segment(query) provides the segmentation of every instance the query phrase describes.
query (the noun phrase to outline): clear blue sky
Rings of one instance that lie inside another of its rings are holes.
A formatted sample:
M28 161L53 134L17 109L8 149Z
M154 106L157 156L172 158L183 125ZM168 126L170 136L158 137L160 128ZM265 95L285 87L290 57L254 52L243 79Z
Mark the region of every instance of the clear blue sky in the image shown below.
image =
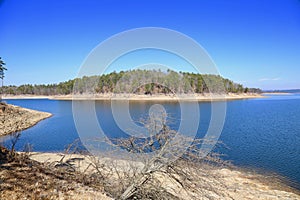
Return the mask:
M193 38L206 49L217 65L221 75L250 87L259 87L265 89L283 89L300 88L300 0L202 0L194 1L122 0L118 1L114 0L29 0L24 1L12 0L0 1L0 55L7 64L6 83L18 85L26 83L54 83L67 80L76 77L80 66L87 55L98 44L112 35L129 29L141 27L162 27L172 29L183 33Z

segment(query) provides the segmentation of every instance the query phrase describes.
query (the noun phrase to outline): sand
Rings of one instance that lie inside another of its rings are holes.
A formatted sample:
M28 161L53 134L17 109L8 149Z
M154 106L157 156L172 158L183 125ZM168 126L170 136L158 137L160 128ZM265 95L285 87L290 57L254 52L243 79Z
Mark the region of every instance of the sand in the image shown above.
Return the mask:
M293 95L293 93L277 92L265 92L267 93L263 93L263 95Z
M264 98L265 96L255 93L247 93L235 94L231 93L227 94L189 94L177 95L177 96L169 94L146 95L128 94L115 94L110 93L106 94L99 94L93 95L95 94L79 95L67 95L45 96L19 95L14 96L14 95L10 96L10 95L3 96L3 99L44 99L67 100L120 100L143 101L179 101L177 100L184 101L200 101L198 102L205 101L203 102L212 101L219 101L236 100L243 99L260 98Z
M251 172L242 170L219 167L220 168L204 168L201 172L203 175L203 189L204 195L196 194L191 191L184 190L180 185L175 183L167 177L163 176L160 178L165 189L172 194L183 199L195 199L195 195L199 199L257 199L261 200L270 199L275 200L279 199L292 200L300 199L299 195L295 193L288 187L282 183L275 183L275 181L271 181L266 179L261 175ZM48 162L52 163L61 161L63 157L64 161L80 158L71 163L78 167L79 172L92 173L87 168L91 162L90 157L82 155L74 154L46 153L33 153L30 158L39 162ZM212 185L219 192L217 193L212 192L209 188L205 189L206 185ZM128 164L126 160L118 160L119 165L123 165ZM143 165L137 162L137 166L141 168ZM107 160L108 158L103 158Z
M34 95L3 95L2 98L3 100L10 99L47 99L51 96Z

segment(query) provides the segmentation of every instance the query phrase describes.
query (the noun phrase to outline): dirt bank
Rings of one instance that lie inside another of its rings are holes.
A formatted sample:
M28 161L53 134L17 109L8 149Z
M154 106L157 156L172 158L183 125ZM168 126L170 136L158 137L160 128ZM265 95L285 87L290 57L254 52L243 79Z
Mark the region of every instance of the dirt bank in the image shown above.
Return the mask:
M40 121L47 118L52 116L53 115L49 113L32 110L8 104L2 103L0 103L0 136L6 135L9 134L26 129L36 124Z
M30 159L24 154L19 154L11 155L11 152L0 146L0 200L21 200L25 199L38 200L67 200L71 199L73 200L94 199L107 200L112 199L105 195L100 185L97 189L89 186L96 183L91 182L87 182L78 174L76 172L72 173L62 169L49 166Z

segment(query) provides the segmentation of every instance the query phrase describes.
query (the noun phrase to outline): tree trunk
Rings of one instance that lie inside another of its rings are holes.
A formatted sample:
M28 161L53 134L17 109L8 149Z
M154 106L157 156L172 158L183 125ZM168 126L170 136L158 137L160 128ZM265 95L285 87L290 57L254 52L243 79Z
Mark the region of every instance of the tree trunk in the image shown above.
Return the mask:
M0 98L0 102L2 102L3 88L3 77L2 79L1 92Z

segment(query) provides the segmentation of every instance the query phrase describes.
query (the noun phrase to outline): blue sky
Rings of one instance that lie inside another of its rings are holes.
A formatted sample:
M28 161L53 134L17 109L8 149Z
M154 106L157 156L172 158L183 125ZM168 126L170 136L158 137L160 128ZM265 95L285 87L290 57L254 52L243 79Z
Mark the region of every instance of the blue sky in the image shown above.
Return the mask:
M74 78L77 74L82 63L91 50L101 42L113 35L126 30L141 27L162 27L172 29L183 33L191 37L204 47L216 64L222 76L226 77L250 87L259 87L263 89L283 89L300 88L299 76L300 72L300 0L208 0L188 1L128 0L124 1L108 0L95 1L89 0L28 0L24 1L10 0L0 1L0 55L7 64L6 83L18 85L26 83L54 83ZM121 68L131 67L129 63L120 63ZM172 66L176 69L179 66Z

